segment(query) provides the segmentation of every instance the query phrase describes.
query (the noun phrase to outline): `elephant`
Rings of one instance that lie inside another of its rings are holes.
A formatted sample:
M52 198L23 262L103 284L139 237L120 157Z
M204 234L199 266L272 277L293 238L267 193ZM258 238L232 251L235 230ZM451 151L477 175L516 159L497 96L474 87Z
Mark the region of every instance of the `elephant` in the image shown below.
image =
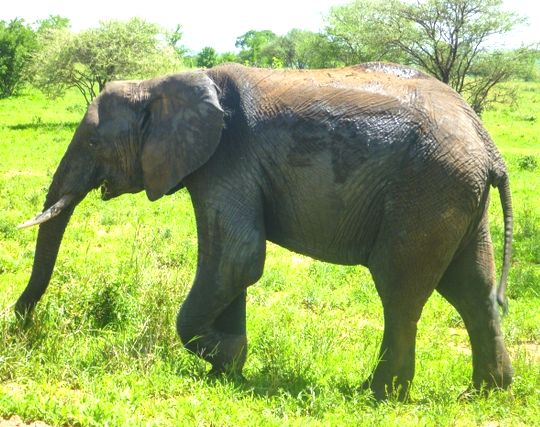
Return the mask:
M185 188L190 195L195 214L198 242L197 265L193 284L177 315L176 329L185 348L211 364L210 375L241 375L247 353L246 320L246 289L262 277L267 241L318 260L345 265L360 265L368 267L383 306L384 328L377 365L360 387L371 390L376 399L408 399L415 368L416 327L426 302L435 289L457 309L469 334L472 350L472 389L508 388L512 380L512 367L501 332L499 306L506 310L506 284L510 266L513 220L509 178L504 161L478 117L455 90L418 70L395 64L377 62L326 70L285 70L252 68L237 64L227 64L204 70L191 70L150 79L110 82L89 106L52 178L42 213L21 226L39 225L31 277L14 308L19 317L27 320L49 283L65 229L76 206L91 190L100 189L103 200L144 190L150 202ZM489 187L497 187L504 216L504 243L501 279L496 284L494 254L488 223Z

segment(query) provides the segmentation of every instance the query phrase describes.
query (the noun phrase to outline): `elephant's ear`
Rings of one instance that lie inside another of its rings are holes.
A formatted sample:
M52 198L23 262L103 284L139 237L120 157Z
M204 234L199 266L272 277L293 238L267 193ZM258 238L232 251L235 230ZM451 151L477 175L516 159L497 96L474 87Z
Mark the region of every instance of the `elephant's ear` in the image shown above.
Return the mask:
M141 157L144 185L147 196L152 201L156 200L178 185L187 176L207 162L218 146L223 126L223 111L219 103L216 86L209 77L201 73L187 73L167 77L154 83L153 87L149 88L149 97L142 123L143 146Z

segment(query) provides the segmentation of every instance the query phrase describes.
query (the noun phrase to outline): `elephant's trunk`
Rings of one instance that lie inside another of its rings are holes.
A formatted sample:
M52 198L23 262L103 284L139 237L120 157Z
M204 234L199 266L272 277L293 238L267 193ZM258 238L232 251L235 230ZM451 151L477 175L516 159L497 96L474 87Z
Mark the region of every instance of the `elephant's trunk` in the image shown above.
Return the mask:
M75 164L70 156L64 156L54 176L45 201L43 213L19 227L39 224L39 230L37 239L31 276L29 282L15 305L16 314L22 317L29 315L47 288L54 268L59 249L65 229L76 206L86 195L91 188L89 176L91 172L84 177L74 176L74 172L81 169L69 166Z
M17 314L22 317L29 315L47 288L52 274L63 235L76 204L71 204L62 210L56 217L52 218L47 222L40 225L37 240L31 277L28 284L16 303L15 310Z

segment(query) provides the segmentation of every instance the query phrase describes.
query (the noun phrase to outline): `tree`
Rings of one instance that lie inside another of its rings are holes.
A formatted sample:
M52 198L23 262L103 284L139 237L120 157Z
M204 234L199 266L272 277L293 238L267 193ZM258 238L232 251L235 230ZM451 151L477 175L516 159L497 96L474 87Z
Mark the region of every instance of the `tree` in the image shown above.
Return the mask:
M512 86L499 85L501 83L509 80L512 78L519 78L525 76L530 76L534 67L534 63L530 60L536 56L532 50L524 48L507 51L496 51L479 54L470 69L462 90L466 95L468 102L475 111L480 114L495 102L512 103L516 98L516 89Z
M34 84L50 96L60 96L67 88L76 87L88 103L103 89L106 83L112 80L148 77L159 73L172 70L178 66L178 59L171 46L160 42L161 28L136 17L126 22L114 21L102 22L99 27L74 34L65 29L56 29L43 32L39 39L41 48L34 59Z
M205 47L197 55L197 67L211 68L218 63L218 56L214 48L210 47Z
M389 26L389 16L392 12L390 8L386 6L387 2L380 0L356 0L351 3L331 8L329 14L326 18L326 27L325 32L333 48L333 54L336 59L347 65L373 61L385 60L400 63L405 62L404 55L389 42L389 32L394 30Z
M188 51L186 47L180 43L183 36L182 26L178 23L176 27L173 31L169 31L165 33L165 36L167 44L174 49L179 59L184 57Z
M421 67L445 83L449 84L459 92L463 90L465 79L478 57L487 52L485 44L491 36L505 34L522 21L514 13L501 11L502 0L428 0L418 4L396 3L396 17L393 21L394 38L389 42L406 52L412 63Z
M521 55L507 55L488 50L488 43L495 36L503 35L524 21L513 13L502 11L502 0L418 0L412 3L404 0L357 0L353 3L332 9L328 20L327 33L331 39L335 40L348 55L344 58L348 64L350 60L388 60L417 66L449 85L466 97L477 112L481 112L490 92L500 83L511 77L515 69L522 66L514 61L521 59ZM482 95L478 96L480 87ZM481 65L489 63L493 66Z
M36 48L36 37L34 32L30 26L25 24L22 19L15 19L7 23L4 21L0 21L0 98L12 96L25 83L26 69L31 60L31 56Z
M323 68L339 65L333 52L334 48L325 35L293 28L286 35L280 36L270 31L258 31L252 30L237 38L236 46L242 49L238 56L240 61L251 65L278 68L284 67L289 68Z
M239 60L238 56L236 53L232 52L224 52L219 55L218 59L218 63L223 63L238 62Z
M53 30L68 29L70 28L70 19L57 15L50 15L48 18L41 20L36 21L37 28L36 32L39 34L43 34L45 32Z
M333 53L333 48L327 38L322 34L299 29L292 29L285 35L278 38L275 43L280 47L277 50L277 55L282 61L285 67L302 69L311 68L326 68L340 65L339 61Z
M259 31L255 30L251 30L236 39L235 47L242 49L238 55L240 60L250 65L257 66L270 66L272 61L267 55L261 57L261 49L277 38L276 34L269 30L265 30Z

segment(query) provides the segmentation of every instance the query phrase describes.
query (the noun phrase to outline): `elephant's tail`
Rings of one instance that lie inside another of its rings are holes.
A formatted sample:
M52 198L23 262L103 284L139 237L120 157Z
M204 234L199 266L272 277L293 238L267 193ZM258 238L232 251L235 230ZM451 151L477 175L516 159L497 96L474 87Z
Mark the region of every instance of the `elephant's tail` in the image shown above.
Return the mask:
M495 181L494 185L496 185L498 189L504 218L504 238L503 261L500 280L498 285L497 294L497 301L503 310L504 315L508 312L508 303L506 295L506 286L510 267L512 247L513 229L513 222L512 203L508 175L503 172Z

